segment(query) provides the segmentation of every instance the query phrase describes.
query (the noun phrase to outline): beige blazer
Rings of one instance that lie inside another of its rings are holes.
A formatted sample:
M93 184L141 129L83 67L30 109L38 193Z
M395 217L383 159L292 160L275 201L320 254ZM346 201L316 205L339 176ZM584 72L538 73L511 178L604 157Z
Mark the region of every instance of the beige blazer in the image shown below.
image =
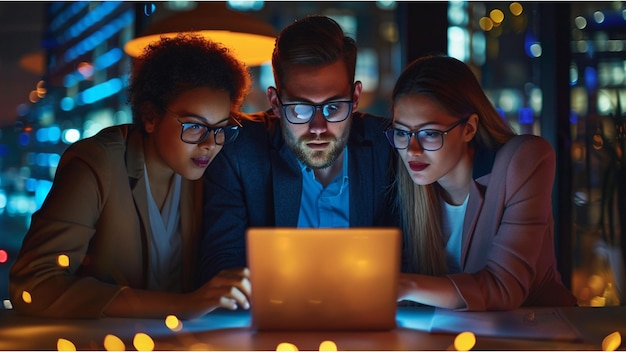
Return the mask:
M31 225L24 239L22 247L9 275L11 300L15 311L39 316L73 318L100 318L104 309L114 296L125 286L146 288L149 276L149 249L150 233L145 182L143 175L144 158L142 133L129 125L108 127L92 137L76 142L67 149L60 161L52 187L41 208L33 214ZM198 239L201 228L202 194L202 180L192 181L183 179L181 191L181 230L183 238L183 291L191 290L196 276ZM61 254L69 257L69 267L59 266L58 259ZM24 302L24 291L30 296L31 303Z

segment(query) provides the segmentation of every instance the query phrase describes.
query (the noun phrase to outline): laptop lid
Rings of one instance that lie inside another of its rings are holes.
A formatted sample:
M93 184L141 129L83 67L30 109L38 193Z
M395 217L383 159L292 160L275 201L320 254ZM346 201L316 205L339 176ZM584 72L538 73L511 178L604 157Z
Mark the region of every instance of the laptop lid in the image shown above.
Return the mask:
M401 237L399 228L342 228L338 229L284 228L250 228L247 232L247 255L251 286L251 313L253 329L262 330L388 330L396 327L397 288L400 268Z

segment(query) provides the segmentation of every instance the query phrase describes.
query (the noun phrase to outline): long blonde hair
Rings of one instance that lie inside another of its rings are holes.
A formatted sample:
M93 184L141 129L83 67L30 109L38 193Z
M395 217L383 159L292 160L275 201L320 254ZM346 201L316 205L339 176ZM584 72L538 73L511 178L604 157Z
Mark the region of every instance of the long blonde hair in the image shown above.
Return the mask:
M471 143L472 148L496 149L513 137L515 133L499 114L486 96L472 70L464 63L451 57L440 55L428 55L415 60L405 68L396 82L392 96L394 106L400 96L420 94L426 96L436 102L453 116L462 119L474 113L478 115L478 130ZM401 224L405 237L409 258L409 271L430 275L441 275L448 272L443 241L441 214L440 188L438 184L418 185L413 182L401 158L397 158L395 184L396 199L395 207L401 218Z

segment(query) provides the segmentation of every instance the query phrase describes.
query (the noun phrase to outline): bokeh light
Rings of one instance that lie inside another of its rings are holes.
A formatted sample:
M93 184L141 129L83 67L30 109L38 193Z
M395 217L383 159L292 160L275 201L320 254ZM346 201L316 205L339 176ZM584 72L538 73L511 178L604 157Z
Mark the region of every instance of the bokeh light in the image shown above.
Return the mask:
M319 350L320 351L337 351L337 346L334 341L327 340L320 343Z
M22 299L25 303L29 304L32 303L32 298L31 294L27 291L23 291L22 294Z
M454 346L457 351L468 351L472 349L475 345L476 341L476 339L475 335L471 332L462 332L456 336L454 342Z
M67 255L63 254L62 254L57 257L57 264L61 267L69 267L70 261L69 257Z
M486 17L482 17L479 21L479 25L482 30L484 31L488 31L492 30L494 25L492 20L490 18Z
M110 334L107 334L104 339L104 344L105 350L110 351L124 351L126 347L122 340L118 337L114 335Z
M168 315L165 320L165 325L171 330L176 332L181 330L183 326L182 322L175 316L173 315Z
M615 331L604 338L602 342L602 350L605 351L614 351L618 349L620 347L621 343L621 336L620 332L616 331Z
M574 20L574 24L576 27L577 28L581 30L587 27L587 20L582 16L577 16Z
M6 250L0 249L0 264L6 263L8 260L8 254Z
M599 24L603 23L605 20L605 16L603 12L601 11L595 11L593 14L594 21Z
M60 338L57 341L57 350L60 351L77 351L77 350L74 344L70 341L66 339Z
M154 342L150 336L144 333L137 333L134 338L133 341L133 345L137 351L153 351L155 346Z
M276 348L276 351L299 351L298 348L294 344L286 342L282 342L278 344Z
M509 9L512 15L513 14L514 16L518 16L522 14L523 10L523 6L518 2L514 2L509 5Z
M493 22L498 24L504 21L504 12L499 9L494 9L490 12L489 16Z

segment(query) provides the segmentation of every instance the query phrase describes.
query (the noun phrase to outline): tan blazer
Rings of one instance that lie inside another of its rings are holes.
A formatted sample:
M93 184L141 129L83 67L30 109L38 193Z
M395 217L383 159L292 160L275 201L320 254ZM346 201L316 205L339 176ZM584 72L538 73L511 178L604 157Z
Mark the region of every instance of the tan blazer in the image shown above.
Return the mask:
M493 159L488 155L477 155L481 163L492 164L491 170L483 175L479 175L471 185L470 194L464 222L461 258L462 273L448 275L466 303L468 311L517 309L520 305L531 306L567 306L576 305L576 299L562 283L556 264L554 244L552 205L551 201L556 163L554 150L546 140L536 135L517 136L500 148Z
M146 288L149 276L149 249L150 233L145 182L143 175L144 158L142 133L128 125L108 127L92 137L76 142L67 149L60 161L52 187L41 208L33 214L31 226L25 237L20 253L10 271L10 294L15 311L41 316L71 318L97 318L115 295L125 286ZM198 239L201 227L202 196L202 180L192 181L183 179L181 191L181 230L183 238L183 291L191 290L196 276ZM68 255L70 267L62 267L57 262L59 255ZM22 297L26 290L33 301L27 304Z

